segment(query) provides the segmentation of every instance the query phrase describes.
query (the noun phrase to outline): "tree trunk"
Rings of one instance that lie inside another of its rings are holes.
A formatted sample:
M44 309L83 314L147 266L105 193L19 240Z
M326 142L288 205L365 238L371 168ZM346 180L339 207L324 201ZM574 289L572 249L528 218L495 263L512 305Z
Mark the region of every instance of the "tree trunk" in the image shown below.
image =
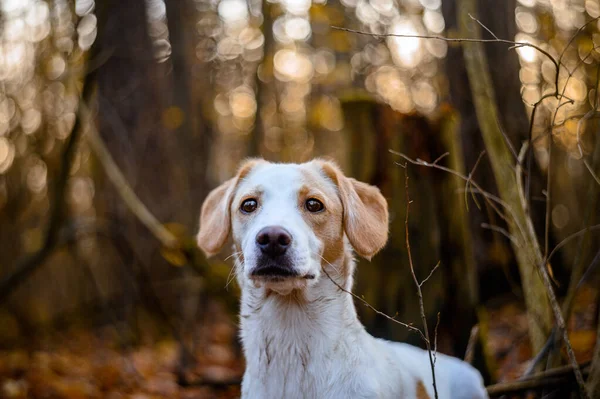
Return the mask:
M521 245L514 245L520 272L525 300L529 316L530 337L534 351L539 351L543 346L552 323L551 310L547 291L538 272L540 266L544 261L532 222L521 203L516 175L509 165L514 162L498 124L499 113L496 103L493 85L482 43L469 42L463 44L464 57L476 113L483 138L501 198L510 210L508 219L509 231ZM471 20L468 14L478 15L475 0L463 0L457 2L460 37L481 38L481 30L477 23Z
M175 198L186 198L185 183L174 171L173 162L182 156L176 152L176 142L165 126L166 108L165 87L165 64L159 64L154 60L152 43L148 32L145 0L107 0L98 14L98 38L99 53L110 55L97 71L98 122L99 133L133 190L158 220L169 221L176 217L188 201L183 201L181 207L171 201ZM97 201L98 216L112 220L121 227L125 237L130 241L143 267L147 267L151 280L173 280L179 285L179 271L172 267L160 256L156 239L133 217L109 181L99 183ZM135 287L131 281L131 276L124 272L121 264L114 265L115 284L122 284L124 307L130 307L135 298ZM161 300L175 315L180 311L179 300L162 295ZM179 292L177 288L164 292ZM125 318L130 319L131 315L125 314Z

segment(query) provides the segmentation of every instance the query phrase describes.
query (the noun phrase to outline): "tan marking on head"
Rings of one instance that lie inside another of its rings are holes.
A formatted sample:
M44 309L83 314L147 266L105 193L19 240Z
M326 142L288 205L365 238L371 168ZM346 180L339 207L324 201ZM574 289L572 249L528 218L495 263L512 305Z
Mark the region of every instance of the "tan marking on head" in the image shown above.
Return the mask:
M431 399L422 381L420 379L417 383L416 392L416 398L419 399Z
M257 164L265 161L257 159L249 159L243 163L237 173L236 177L230 179L211 191L203 203L200 218L200 229L197 235L197 244L206 256L212 256L219 252L226 242L230 234L231 226L231 214L230 209L232 200L237 186L240 180L246 177Z
M334 187L320 172L320 170L311 168L303 168L301 172L304 180L304 184L298 193L298 203L304 218L316 235L324 245L323 258L328 262L333 262L341 257L344 251L343 242L343 207ZM318 213L312 213L305 209L305 201L310 198L316 198L324 204L325 210Z
M334 163L317 159L315 164L320 166L324 174L330 178L337 187L343 208L343 225L345 233L356 252L363 257L369 259L377 253L387 243L388 233L388 222L389 218L387 202L377 187L346 177Z

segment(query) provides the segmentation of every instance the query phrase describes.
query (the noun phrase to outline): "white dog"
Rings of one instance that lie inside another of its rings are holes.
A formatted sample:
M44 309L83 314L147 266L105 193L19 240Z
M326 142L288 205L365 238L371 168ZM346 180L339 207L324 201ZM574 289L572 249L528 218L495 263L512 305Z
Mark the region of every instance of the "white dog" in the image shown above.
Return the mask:
M237 278L242 290L241 307L241 334L247 366L242 385L242 397L259 399L290 398L434 398L428 352L409 345L377 339L368 334L358 319L352 297L333 283L351 291L355 266L352 251L370 260L385 244L388 236L388 213L386 201L377 188L344 176L337 166L327 161L317 160L303 164L275 164L260 160L251 160L244 163L235 177L227 181L210 193L202 207L198 245L209 256L218 253L231 236L234 244ZM481 376L473 367L458 359L438 354L435 371L439 399L487 399Z

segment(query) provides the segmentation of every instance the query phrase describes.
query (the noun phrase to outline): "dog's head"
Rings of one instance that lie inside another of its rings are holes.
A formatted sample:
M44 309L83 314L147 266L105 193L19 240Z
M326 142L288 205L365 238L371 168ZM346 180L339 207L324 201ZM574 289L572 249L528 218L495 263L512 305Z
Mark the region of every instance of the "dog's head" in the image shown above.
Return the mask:
M376 187L346 177L334 163L318 160L302 164L275 164L260 160L249 160L242 165L236 176L215 189L209 194L202 207L199 232L197 236L198 246L209 256L218 253L231 235L239 262L241 283L249 282L256 286L264 286L282 294L288 293L294 289L302 289L316 283L320 279L322 265L332 264L341 258L345 251L345 238L359 255L369 259L385 245L388 235L388 215L387 202Z

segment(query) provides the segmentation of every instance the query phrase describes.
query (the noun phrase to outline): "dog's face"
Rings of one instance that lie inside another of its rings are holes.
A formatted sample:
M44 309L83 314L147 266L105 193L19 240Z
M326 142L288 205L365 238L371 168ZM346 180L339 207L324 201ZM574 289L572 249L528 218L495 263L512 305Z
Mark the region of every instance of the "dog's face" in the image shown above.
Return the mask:
M218 253L230 235L233 239L234 249L239 260L242 285L247 282L256 286L263 286L281 294L286 294L295 289L304 289L318 282L321 277L322 266L334 263L344 255L344 235L359 255L369 258L381 249L387 240L388 226L387 203L377 188L346 177L333 163L319 160L303 164L275 164L257 160L251 160L242 165L236 177L224 183L210 193L203 205L197 244L208 255Z

